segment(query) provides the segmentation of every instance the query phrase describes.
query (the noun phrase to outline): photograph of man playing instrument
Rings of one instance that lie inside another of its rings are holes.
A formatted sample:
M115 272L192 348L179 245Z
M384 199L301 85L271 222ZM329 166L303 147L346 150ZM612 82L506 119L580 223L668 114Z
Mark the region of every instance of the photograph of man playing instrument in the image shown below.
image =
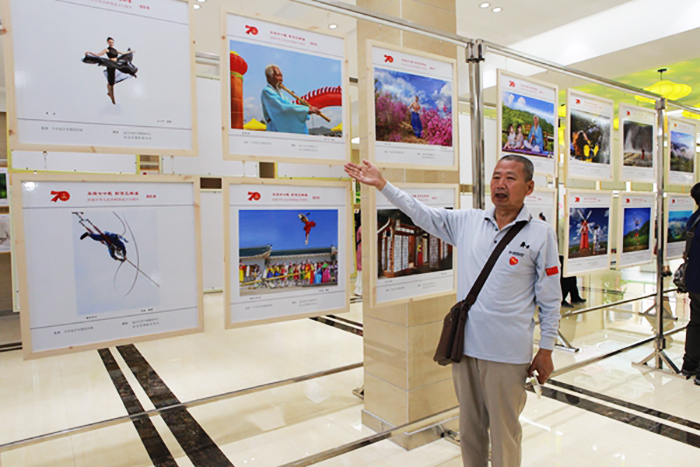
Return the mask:
M312 135L310 136L342 137L342 65L340 60L322 56L235 40L229 40L231 82L231 128L253 131Z

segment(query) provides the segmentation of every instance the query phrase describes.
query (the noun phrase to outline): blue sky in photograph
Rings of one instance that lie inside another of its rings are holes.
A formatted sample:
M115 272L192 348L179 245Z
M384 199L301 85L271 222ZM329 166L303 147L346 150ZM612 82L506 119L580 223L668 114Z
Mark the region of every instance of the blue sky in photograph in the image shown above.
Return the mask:
M230 40L230 50L240 55L248 65L248 70L243 77L244 107L244 118L246 123L254 118L260 121L263 117L260 97L262 90L267 84L264 72L266 66L273 64L277 65L282 72L285 86L299 96L322 87L330 87L341 86L342 78L341 61L288 50ZM333 127L342 121L342 107L326 107L322 112L331 119L331 123L321 122L326 126ZM285 98L293 99L290 95L285 95Z
M375 67L374 72L376 81L375 88L380 91L386 91L393 95L409 106L418 94L420 106L428 108L436 108L443 111L446 106L449 113L452 107L452 87L449 81L402 72L393 70L389 70Z
M684 133L675 131L671 131L671 139L672 143L674 143L690 148L694 147L695 142L694 139L694 135Z
M624 208L624 214L623 235L627 235L627 234L636 230L635 219L639 219L639 227L643 226L645 222L649 221L651 213L651 207L645 207L643 208Z
M601 241L607 241L609 208L605 207L600 207L598 208L572 208L569 220L570 229L569 234L569 240L570 244L578 244L579 240L579 236L578 232L582 217L588 220L590 226L595 224L600 226L598 239Z
M333 245L338 246L338 210L310 210L239 210L239 247L243 248L271 244L274 250L279 250L326 247ZM307 215L308 219L316 223L310 232L308 245L304 245L305 238L304 223L298 218L300 213Z
M503 91L502 100L504 105L512 109L524 111L537 115L541 119L546 121L551 124L554 124L555 114L554 103L523 96L519 94L508 91Z
M682 221L687 222L687 221L693 213L693 211L689 210L685 211L669 211L669 222L680 221Z

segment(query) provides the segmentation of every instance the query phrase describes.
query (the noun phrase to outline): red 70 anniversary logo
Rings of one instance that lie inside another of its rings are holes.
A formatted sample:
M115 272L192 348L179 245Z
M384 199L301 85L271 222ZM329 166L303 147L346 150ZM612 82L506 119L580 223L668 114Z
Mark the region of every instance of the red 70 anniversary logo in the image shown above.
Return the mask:
M259 192L248 192L248 197L249 195L248 201L255 201L260 200L261 196Z
M245 25L246 29L246 34L248 34L257 35L259 32L257 28L258 27L253 26Z
M51 195L55 195L54 196L51 200L53 202L57 202L59 199L64 202L69 200L70 198L70 194L66 191L51 191Z
M384 57L385 62L389 63L393 63L394 59L393 56L385 54Z

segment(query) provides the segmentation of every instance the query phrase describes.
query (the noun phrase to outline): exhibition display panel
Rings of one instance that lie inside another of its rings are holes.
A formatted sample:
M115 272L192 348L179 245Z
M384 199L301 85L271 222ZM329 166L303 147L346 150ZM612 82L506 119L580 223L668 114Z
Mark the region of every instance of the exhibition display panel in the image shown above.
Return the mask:
M666 220L665 257L666 260L682 258L686 244L687 222L692 215L696 208L694 200L689 195L673 194L669 194L665 201L666 205L665 214Z
M46 356L202 331L202 294L198 179L180 176L118 177L92 175L14 174L12 206L14 226L14 252L17 256L23 348L26 357Z
M497 138L498 144L497 159L508 154L522 155L533 162L535 173L546 175L555 176L557 172L558 124L558 86L531 78L518 75L499 69L497 75Z
M369 299L373 306L387 306L456 293L456 252L453 246L415 225L412 219L395 207L382 195L372 189L369 200L371 217L377 221L363 228L363 237L371 250L369 267L363 265L363 271L369 272L370 282ZM423 203L433 208L454 210L458 208L459 190L457 185L445 184L416 184L396 183L395 185Z
M225 323L227 328L349 311L349 276L352 265L352 221L350 182L273 180L225 178L223 182L224 198L225 279L224 283Z
M571 276L579 274L608 269L610 265L610 221L612 197L610 192L579 190L567 190L565 207L564 250L564 267L563 276Z
M612 134L614 107L613 101L569 89L567 95L566 145L565 170L568 178L575 178L599 180L612 180L611 160L612 152Z
M9 0L3 3L3 25L9 32L3 37L5 46L10 148L32 151L64 151L102 153L152 154L188 156L196 155L195 74L195 51L190 29L191 3L172 0L131 0L126 2L83 0ZM68 22L57 18L72 18Z
M656 111L624 104L619 104L620 158L619 181L654 182L654 170L658 152L656 137L657 132L656 117Z
M381 167L393 167L432 170L457 170L458 124L456 82L456 61L410 49L373 41L367 41L367 94L369 150L367 159Z
M669 184L683 185L688 186L693 184L695 179L695 168L697 128L696 124L692 121L681 119L676 119L668 118L668 133L669 137L667 166L668 174L667 180Z
M318 32L315 25L302 26L283 23L276 19L267 20L259 16L252 17L223 11L222 16L222 45L220 62L224 150L224 159L311 163L342 164L349 160L349 102L347 91L348 81L345 60L345 40L340 36Z
M630 192L621 192L619 198L619 212L617 240L617 268L634 266L648 263L652 261L655 238L654 218L653 214L655 205L655 195Z

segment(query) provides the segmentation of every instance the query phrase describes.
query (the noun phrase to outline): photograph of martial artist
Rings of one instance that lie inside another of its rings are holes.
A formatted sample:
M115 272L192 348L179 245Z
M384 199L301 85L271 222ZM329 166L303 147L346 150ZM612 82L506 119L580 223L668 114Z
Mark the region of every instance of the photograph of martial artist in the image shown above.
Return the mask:
M398 143L405 143L451 147L453 138L452 107L452 83L445 80L388 69L374 67L375 141Z
M343 132L342 119L342 68L339 60L283 49L232 40L229 42L231 81L231 128L236 129L333 137L341 137Z
M135 51L130 48L125 52L118 51L114 46L115 42L112 37L107 37L107 47L98 53L90 52L86 52L82 61L87 64L95 64L99 67L105 67L104 73L107 79L107 94L110 98L112 103L116 105L116 101L114 91L114 85L131 77L137 78L136 74L139 70L132 62Z
M568 255L569 259L579 258L591 256L607 254L608 248L608 222L610 209L606 207L581 207L579 208L571 208L569 216L569 250Z

